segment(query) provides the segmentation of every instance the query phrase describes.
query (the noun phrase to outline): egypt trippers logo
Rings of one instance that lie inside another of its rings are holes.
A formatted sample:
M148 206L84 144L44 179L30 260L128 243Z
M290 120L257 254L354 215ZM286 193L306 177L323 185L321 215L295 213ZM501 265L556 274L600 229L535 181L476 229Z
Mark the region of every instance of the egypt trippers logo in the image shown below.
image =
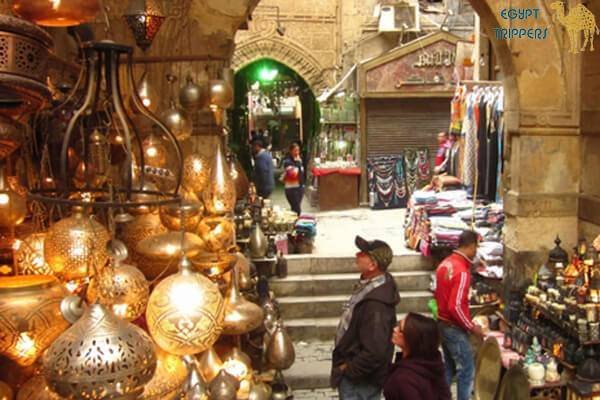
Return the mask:
M581 3L565 12L565 5L563 1L556 1L550 4L550 9L553 10L552 20L557 23L563 26L567 32L570 44L570 53L577 53L581 51L586 51L586 47L589 42L589 50L594 52L594 37L600 34L600 29L598 28L594 14ZM582 31L584 39L583 46L579 47Z

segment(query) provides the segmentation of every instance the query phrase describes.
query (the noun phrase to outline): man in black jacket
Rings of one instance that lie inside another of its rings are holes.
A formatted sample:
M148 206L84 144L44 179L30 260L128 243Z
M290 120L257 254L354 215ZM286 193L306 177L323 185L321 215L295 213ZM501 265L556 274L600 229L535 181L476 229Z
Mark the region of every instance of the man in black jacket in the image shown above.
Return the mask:
M390 340L393 328L396 324L396 315L395 308L400 300L397 288L392 276L386 272L393 256L392 250L387 243L379 240L369 241L357 236L354 243L361 250L356 255L356 265L362 276L345 308L338 326L332 359L331 386L339 389L340 400L380 400L381 396L382 386L387 376L388 367L392 360L394 347Z

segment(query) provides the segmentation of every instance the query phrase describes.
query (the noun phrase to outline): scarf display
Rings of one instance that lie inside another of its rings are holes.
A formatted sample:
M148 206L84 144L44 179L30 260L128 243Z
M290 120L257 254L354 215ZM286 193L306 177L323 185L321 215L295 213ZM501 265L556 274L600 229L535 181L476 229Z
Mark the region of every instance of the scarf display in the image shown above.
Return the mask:
M370 202L371 208L376 209L402 208L406 206L408 199L408 194L405 175L404 164L404 155L396 156L381 156L369 157L367 160L367 173Z

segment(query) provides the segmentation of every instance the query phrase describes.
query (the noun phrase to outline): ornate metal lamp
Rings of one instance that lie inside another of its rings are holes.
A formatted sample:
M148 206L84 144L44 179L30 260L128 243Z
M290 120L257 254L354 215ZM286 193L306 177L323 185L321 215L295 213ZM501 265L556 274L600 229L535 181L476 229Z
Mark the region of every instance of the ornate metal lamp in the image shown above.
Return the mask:
M124 15L125 20L132 31L137 45L144 51L151 45L154 39L166 17L162 12L158 1L154 0L130 0L129 5Z

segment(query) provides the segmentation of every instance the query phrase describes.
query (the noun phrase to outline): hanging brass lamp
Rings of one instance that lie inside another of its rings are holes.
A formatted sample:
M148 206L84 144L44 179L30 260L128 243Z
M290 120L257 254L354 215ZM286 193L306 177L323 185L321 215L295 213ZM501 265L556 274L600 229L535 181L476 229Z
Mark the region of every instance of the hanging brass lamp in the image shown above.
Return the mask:
M170 102L169 108L164 111L161 115L161 119L178 140L182 141L187 139L192 135L193 125L191 120L184 110L180 109L172 99Z
M101 9L99 0L14 0L12 7L13 12L23 18L42 26L55 27L62 27L73 26L92 21Z
M124 223L121 228L119 237L125 244L129 250L129 260L130 260L139 265L140 264L136 261L141 257L137 251L137 245L147 238L163 234L168 232L167 228L162 225L157 211L155 212L136 216L132 221Z
M237 391L239 387L239 382L232 376L225 371L221 370L215 379L213 379L209 386L209 391L211 400L235 400Z
M228 217L205 217L200 223L198 227L198 233L205 243L207 251L216 253L224 251L231 247L235 242L235 223Z
M29 275L25 276L5 277L0 279L0 353L15 361L18 365L27 366L33 364L41 353L68 327L68 323L63 318L60 311L60 304L62 300L68 293L54 276Z
M0 227L11 228L22 223L25 219L27 215L27 204L25 196L17 192L9 183L5 173L5 167L1 165L0 170Z
M156 368L156 356L151 338L140 328L115 316L107 307L94 303L75 324L55 340L46 353L43 360L45 377L50 387L58 394L68 398L92 400L100 400L112 398L135 398L143 392L145 384L151 380Z
M225 317L223 325L223 333L230 335L240 335L245 334L259 327L263 321L264 314L261 307L251 302L247 301L239 291L237 274L235 269L232 274L232 283L226 298L226 308Z
M112 262L98 273L93 279L88 292L88 297L93 302L97 302L111 309L117 317L132 321L141 316L145 311L149 296L149 285L143 273L138 268L122 262L127 258L127 252L117 256L112 256ZM113 239L112 241L122 243Z
M108 260L108 255L106 251L106 244L110 238L109 234L105 227L88 214L83 207L75 206L70 217L63 219L51 226L47 233L44 243L44 252L46 261L53 271L64 280L77 280L93 275L96 270L100 270Z
M137 259L139 267L145 275L147 279L152 280L160 276L167 276L177 271L177 259L184 253L187 257L193 257L200 253L204 247L204 243L197 235L187 232L185 233L183 242L181 232L174 232L170 231L166 233L146 238L137 244L136 251L139 256Z
M207 189L203 192L203 199L207 212L211 215L219 216L233 213L236 202L235 186L229 170L229 168L222 150L222 146L219 140L211 168L210 178Z
M231 86L227 81L220 79L216 79L209 81L210 105L211 109L219 108L220 109L228 109L233 103L233 90Z
M146 318L150 332L158 345L164 350L176 355L191 355L199 353L211 347L221 334L224 314L224 302L218 287L207 278L200 274L193 271L191 264L184 255L179 264L180 271L176 274L170 276L159 283L151 294L146 313Z
M163 13L157 0L129 0L129 5L124 15L125 20L132 32L137 45L145 52L152 43L166 17Z
M45 233L33 233L24 239L16 243L15 247L14 258L15 267L18 273L22 275L52 275L55 273L46 262L44 255L44 243L46 235Z
M206 189L210 176L210 163L208 159L197 152L199 151L193 151L190 155L185 158L183 168L183 183L185 187L190 189L197 194L201 194Z
M159 213L161 221L166 228L175 231L181 231L182 229L188 232L197 232L203 213L203 205L199 202L183 201L181 205L169 205L161 207Z
M206 106L209 100L206 85L200 85L195 83L191 75L186 78L186 85L181 88L179 95L179 100L182 107L188 112L194 112L198 111Z

